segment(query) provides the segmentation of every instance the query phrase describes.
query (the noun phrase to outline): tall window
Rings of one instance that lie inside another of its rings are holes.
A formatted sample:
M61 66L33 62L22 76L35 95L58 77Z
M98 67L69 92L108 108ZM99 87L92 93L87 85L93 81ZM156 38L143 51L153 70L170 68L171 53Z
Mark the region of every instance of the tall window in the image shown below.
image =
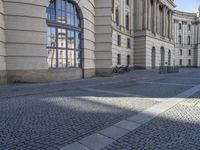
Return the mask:
M130 55L127 55L127 66L131 65L130 64Z
M188 24L188 31L191 31L191 26L192 25Z
M180 50L180 56L184 55L183 54L183 52L181 48Z
M191 56L191 50L189 50L188 53L189 56Z
M182 28L182 24L180 22L179 24L179 30L183 29Z
M116 10L115 15L116 19L115 17L116 23L116 25L119 26L119 11L117 7Z
M131 39L129 38L127 38L127 48L131 48Z
M179 65L182 66L182 59L179 60Z
M182 37L183 36L179 35L179 44L182 44Z
M188 36L188 45L192 44L191 43L191 38L192 37Z
M129 0L126 0L126 5L130 6L129 5Z
M118 35L117 38L117 45L120 46L121 46L121 35Z
M188 66L191 66L191 59L188 59Z
M81 67L80 52L81 54L81 27L80 18L76 5L69 0L51 0L50 3L49 7L47 8L48 20L47 19L48 29L47 36L48 62L49 68L62 68L77 67Z
M117 54L117 65L121 65L121 54Z
M129 15L127 13L126 18L126 30L129 30L129 21L130 23L129 19Z

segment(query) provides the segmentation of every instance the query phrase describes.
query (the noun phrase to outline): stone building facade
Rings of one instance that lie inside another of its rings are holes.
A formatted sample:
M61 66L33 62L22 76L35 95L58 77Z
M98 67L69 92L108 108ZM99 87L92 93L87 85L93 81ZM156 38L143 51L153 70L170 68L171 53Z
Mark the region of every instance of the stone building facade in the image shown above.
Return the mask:
M174 23L175 33L175 56L176 60L175 64L178 66L185 67L199 67L200 65L200 59L199 61L200 56L199 51L200 53L200 21L199 14L197 13L189 13L177 11L174 11Z
M112 73L112 68L118 65L128 65L137 68L150 69L159 67L161 65L178 65L178 61L181 59L176 52L180 49L176 42L179 31L175 30L178 22L187 22L191 23L191 40L193 43L191 49L191 66L199 66L200 61L199 56L199 34L200 28L199 17L192 14L185 14L174 10L175 6L173 0L45 0L41 1L35 0L0 0L0 83L13 82L43 82L63 80L86 78L98 75L105 76L110 76ZM185 51L186 47L183 45L182 49ZM190 58L182 58L185 60Z

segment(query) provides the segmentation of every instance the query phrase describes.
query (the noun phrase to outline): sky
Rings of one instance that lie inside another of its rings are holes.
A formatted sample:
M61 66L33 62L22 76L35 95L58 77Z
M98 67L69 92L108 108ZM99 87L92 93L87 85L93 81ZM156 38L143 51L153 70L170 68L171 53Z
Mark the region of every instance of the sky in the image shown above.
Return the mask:
M176 8L177 10L189 12L198 12L198 8L200 4L200 0L175 0L175 3L177 7Z

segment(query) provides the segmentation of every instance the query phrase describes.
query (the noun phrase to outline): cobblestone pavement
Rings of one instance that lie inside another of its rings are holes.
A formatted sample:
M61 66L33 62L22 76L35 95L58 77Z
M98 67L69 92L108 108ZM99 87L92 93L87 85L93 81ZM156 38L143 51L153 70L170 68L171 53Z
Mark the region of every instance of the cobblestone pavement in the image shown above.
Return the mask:
M200 107L193 105L199 102L193 102L184 102L175 106L166 112L162 114L158 117L147 123L135 130L122 137L102 150L199 150L200 148Z
M44 149L48 150L53 149L58 149L65 145L76 141L96 131L100 130L120 121L124 118L137 113L152 105L158 103L154 101L136 100L132 100L128 98L123 99L119 98L112 98L112 95L99 94L95 93L86 93L82 91L68 91L66 92L60 92L38 96L29 96L19 97L12 99L6 99L0 102L0 149L20 149L18 150L27 149ZM88 97L88 95L95 95L95 97ZM78 95L75 98L74 95Z
M195 69L190 70L184 70L179 74L160 75L155 71L137 71L122 75L109 78L96 78L84 80L59 82L46 84L10 85L0 87L0 150L41 150L56 150L66 145L80 140L85 137L112 125L130 116L132 116L150 107L159 103L166 98L174 96L198 84L198 79L200 79L200 72ZM194 106L183 104L178 105L151 122L139 128L135 131L126 135L115 143L110 145L105 149L139 149L144 144L152 143L150 148L159 148L159 140L164 141L165 139L173 142L179 142L179 134L181 137L180 144L184 139L183 135L187 133L184 129L188 129L191 139L195 137L194 143L199 140L199 135L195 135L195 131L199 129L198 122L200 118L198 114L199 108L196 100ZM134 96L120 96L112 93L112 91L130 94ZM88 88L97 89L97 92L84 90ZM177 136L176 141L173 140L173 136ZM173 131L164 133L171 129ZM154 99L159 98L161 101ZM165 147L171 146L166 144ZM102 92L98 92L98 90L102 90ZM194 97L198 97L198 93ZM104 93L103 90L108 91ZM153 141L154 138L158 140ZM145 135L140 135L142 133Z

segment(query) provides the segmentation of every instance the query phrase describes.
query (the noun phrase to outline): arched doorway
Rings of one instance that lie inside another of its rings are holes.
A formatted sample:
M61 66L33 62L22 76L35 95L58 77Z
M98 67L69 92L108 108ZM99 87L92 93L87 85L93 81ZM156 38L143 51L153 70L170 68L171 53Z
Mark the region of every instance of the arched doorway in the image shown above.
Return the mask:
M156 51L155 47L152 47L151 57L152 69L155 69L156 67Z
M161 51L160 49L161 53L160 51L161 55L161 60L160 65L163 66L165 65L165 51L164 47L161 47Z
M48 64L49 68L80 68L82 67L81 56L82 51L80 50L82 49L81 42L82 28L81 17L82 16L80 10L75 3L74 3L70 0L51 0L48 8L47 9L47 16L48 14L47 23L48 27L47 38L48 60Z
M168 54L168 66L171 66L171 51L169 49Z

